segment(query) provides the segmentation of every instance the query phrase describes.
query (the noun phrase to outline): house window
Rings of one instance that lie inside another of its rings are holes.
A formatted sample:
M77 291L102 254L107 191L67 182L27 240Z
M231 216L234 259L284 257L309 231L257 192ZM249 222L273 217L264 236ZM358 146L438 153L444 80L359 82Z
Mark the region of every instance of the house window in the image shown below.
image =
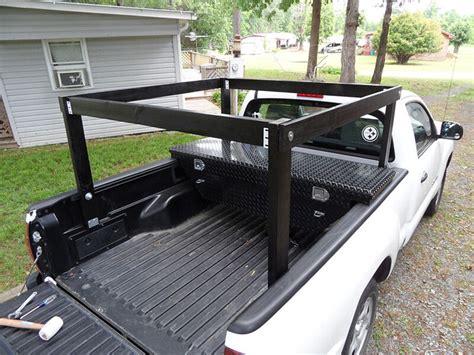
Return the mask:
M74 39L72 40L53 40L43 41L47 64L52 84L54 90L58 90L84 88L88 88L92 87L92 79L90 73L90 69L86 46L84 39Z

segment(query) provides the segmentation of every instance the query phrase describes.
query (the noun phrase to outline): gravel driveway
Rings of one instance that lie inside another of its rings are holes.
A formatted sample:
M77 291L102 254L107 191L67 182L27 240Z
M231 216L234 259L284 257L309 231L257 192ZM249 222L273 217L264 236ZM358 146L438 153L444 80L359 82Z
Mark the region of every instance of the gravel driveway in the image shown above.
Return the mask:
M400 253L396 266L390 278L381 285L376 323L368 353L452 352L472 353L474 349L474 286L473 268L474 262L473 224L474 208L474 102L455 103L451 101L447 117L462 124L464 128L464 138L458 143L448 172L446 184L440 209L433 218L424 218L410 241ZM445 98L438 97L439 98L426 98L434 115L442 120L444 110Z

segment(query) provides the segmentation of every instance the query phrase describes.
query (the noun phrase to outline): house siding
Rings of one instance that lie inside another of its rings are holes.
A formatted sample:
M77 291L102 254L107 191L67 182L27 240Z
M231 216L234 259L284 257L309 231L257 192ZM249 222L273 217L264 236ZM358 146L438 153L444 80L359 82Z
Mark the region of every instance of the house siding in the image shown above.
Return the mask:
M94 91L114 90L122 88L161 84L176 82L178 78L175 63L176 59L173 44L173 36L159 36L161 37L109 38L87 38L86 42L94 87L90 89L53 91L41 41L0 41L0 74L4 92L10 106L10 121L13 121L15 137L18 144L23 147L46 144L61 143L67 141L62 115L59 109L58 96L81 94ZM101 119L84 117L84 123L86 138L94 138L155 131L153 128ZM179 107L178 96L140 101L149 104L157 104L169 107ZM79 32L75 37L81 37L83 33Z
M31 9L21 9L6 7L0 7L0 40L22 40L76 38L80 33L82 37L90 38L117 37L128 37L178 34L178 22L175 20L137 17L94 14L85 14L69 12L37 10Z

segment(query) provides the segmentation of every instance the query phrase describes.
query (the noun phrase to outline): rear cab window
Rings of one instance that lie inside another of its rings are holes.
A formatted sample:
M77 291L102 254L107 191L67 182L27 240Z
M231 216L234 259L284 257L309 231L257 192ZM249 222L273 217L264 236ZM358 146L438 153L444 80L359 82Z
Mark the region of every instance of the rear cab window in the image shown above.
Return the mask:
M341 127L335 129L325 134L315 137L311 140L303 144L304 147L338 152L342 151L346 154L359 156L369 158L378 158L380 153L382 141L384 114L378 111L368 115L366 115ZM270 120L274 120L282 118L293 119L309 115L322 111L339 104L325 101L317 101L286 99L263 99L255 99L249 102L244 114L246 116ZM394 156L393 146L390 153L389 160L393 162Z

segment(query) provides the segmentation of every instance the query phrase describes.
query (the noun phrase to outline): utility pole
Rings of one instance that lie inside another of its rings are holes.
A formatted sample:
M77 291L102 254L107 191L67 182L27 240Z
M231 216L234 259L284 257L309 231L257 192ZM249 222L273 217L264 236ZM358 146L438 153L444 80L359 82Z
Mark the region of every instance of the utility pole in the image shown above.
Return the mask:
M240 32L241 14L239 9L235 8L233 12L233 28L234 36L232 48L233 58L229 61L229 65L228 72L230 78L243 78L244 74L244 63L241 57L241 41ZM234 89L230 90L231 108L231 115L238 115L238 90Z

